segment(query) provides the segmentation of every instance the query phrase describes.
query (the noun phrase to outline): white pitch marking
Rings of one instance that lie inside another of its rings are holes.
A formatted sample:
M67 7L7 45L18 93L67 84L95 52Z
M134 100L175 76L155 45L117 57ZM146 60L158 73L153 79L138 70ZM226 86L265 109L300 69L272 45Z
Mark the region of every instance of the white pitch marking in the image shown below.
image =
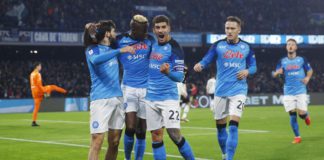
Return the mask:
M90 122L78 121L70 121L54 120L37 120L41 122L44 121L42 122L57 123L78 124L87 124ZM255 130L243 129L239 129L239 132L244 133L268 133L271 131L263 130ZM189 129L206 130L216 130L216 128L202 127L182 127L181 128L185 129ZM28 119L23 119L21 120L26 120L31 121Z
M27 142L35 143L50 144L59 145L75 147L88 148L90 147L88 145L76 144L60 142L50 141L35 140L25 139L16 138L4 137L0 137L0 140L8 140L12 141ZM172 155L167 154L167 157L177 158L179 159L183 159L183 157L182 156ZM195 157L195 159L200 160L212 160L210 159ZM153 153L147 152L146 152L143 154L149 155L153 155ZM124 152L124 150L122 149L118 149L119 152ZM107 149L106 147L102 147L102 149Z

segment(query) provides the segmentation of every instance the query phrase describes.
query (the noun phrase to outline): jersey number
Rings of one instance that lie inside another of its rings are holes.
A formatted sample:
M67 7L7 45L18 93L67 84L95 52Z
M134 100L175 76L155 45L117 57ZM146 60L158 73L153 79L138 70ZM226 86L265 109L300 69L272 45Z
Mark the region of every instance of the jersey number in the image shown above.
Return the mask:
M238 101L239 103L237 107L237 109L238 109L242 110L245 104L246 103L244 103L240 100Z
M169 117L170 120L174 120L176 118L176 120L180 120L180 118L179 118L179 112L177 111L170 110L169 112L171 113L170 117ZM173 117L176 116L176 117ZM175 114L176 114L176 115Z

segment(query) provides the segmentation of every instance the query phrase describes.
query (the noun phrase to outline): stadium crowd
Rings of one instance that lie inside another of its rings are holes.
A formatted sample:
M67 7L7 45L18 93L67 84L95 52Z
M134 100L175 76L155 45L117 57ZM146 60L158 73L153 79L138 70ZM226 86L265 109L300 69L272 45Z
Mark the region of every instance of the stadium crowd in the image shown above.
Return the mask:
M257 33L274 34L278 33L285 34L305 34L310 33L314 34L323 33L324 29L324 21L321 4L321 0L304 1L302 0L270 1L249 0L245 1L241 0L217 1L205 0L201 1L187 0L181 0L177 1L169 0L162 1L156 0L143 0L139 1L119 0L101 0L93 1L71 0L67 1L61 0L46 0L42 1L32 0L27 1L17 0L5 0L0 2L0 29L6 29L17 28L21 29L58 30L68 31L75 30L80 31L86 22L95 21L101 19L113 19L117 24L117 28L123 31L128 29L131 15L138 13L144 14L151 19L155 14L165 14L172 18L172 25L173 31L208 32L223 33L223 22L228 15L239 15L245 23L244 26L244 33Z
M42 72L41 70L44 85L52 84L56 84L68 90L68 97L84 97L89 96L90 84L89 75L87 67L83 61L63 60L47 60L42 62ZM33 61L5 60L0 60L0 98L30 98L31 96L29 77L33 67L32 66ZM257 65L258 67L258 72L254 76L249 78L249 93L261 94L266 93L282 93L283 79L275 79L271 77L271 71L274 70L276 63L267 63L258 61ZM324 66L319 60L312 60L311 62L314 72L312 79L308 85L308 92L324 92ZM196 85L198 90L198 95L203 95L207 93L205 87L208 79L211 77L212 69L201 73L194 72L192 68L193 64L188 64L189 70L188 84L192 83ZM64 95L53 93L52 97L59 97Z

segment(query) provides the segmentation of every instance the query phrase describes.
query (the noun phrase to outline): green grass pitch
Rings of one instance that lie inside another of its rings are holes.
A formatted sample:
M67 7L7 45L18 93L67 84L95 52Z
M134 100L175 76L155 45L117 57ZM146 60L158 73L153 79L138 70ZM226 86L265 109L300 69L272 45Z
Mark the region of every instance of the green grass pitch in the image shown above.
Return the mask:
M31 114L0 114L0 160L74 160L87 159L88 149L90 138L88 121L90 116L88 112L63 112L61 113L39 113L39 120L38 122L41 126L37 128L31 127ZM242 160L324 160L324 106L309 106L312 123L308 128L301 119L298 119L302 140L302 144L290 144L294 137L289 122L289 115L284 111L283 107L246 107L239 128L239 142L236 152L235 159ZM189 114L189 123L182 123L182 133L189 142L197 159L221 159L221 153L217 142L215 124L210 109L192 109ZM164 139L168 156L168 160L173 160L182 159L176 147L166 134ZM147 133L147 145L145 159L152 160L151 134ZM123 138L121 138L120 149L118 156L119 160L124 159L123 146ZM104 159L104 155L107 145L105 141L100 159Z

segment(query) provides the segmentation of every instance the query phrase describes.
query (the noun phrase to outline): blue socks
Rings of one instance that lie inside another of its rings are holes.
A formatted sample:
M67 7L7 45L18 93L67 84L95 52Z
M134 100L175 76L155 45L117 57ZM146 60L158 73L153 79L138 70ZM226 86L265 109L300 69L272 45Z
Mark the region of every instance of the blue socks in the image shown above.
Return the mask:
M153 150L154 160L166 160L166 152L165 147L163 143L163 141L161 142L153 142L152 145Z
M297 113L295 112L291 112L289 113L290 115L290 124L295 135L295 137L299 137L300 136L299 132L299 128L297 120Z
M226 143L228 135L226 129L226 125L228 124L217 124L217 136L219 145L223 154L226 154Z
M131 158L131 153L133 148L134 140L134 133L133 136L130 136L128 132L127 134L127 131L125 131L124 140L124 144L125 158L126 160L130 160Z
M227 160L233 160L233 159L238 142L238 122L231 120L229 123L229 133L226 144L226 148Z
M136 139L135 148L135 160L142 160L143 158L146 146L146 142L145 138L143 139L136 138L138 139Z
M178 144L176 144L178 147L178 149L181 154L185 160L193 160L195 159L191 148L189 144L185 139L183 136L181 140Z

